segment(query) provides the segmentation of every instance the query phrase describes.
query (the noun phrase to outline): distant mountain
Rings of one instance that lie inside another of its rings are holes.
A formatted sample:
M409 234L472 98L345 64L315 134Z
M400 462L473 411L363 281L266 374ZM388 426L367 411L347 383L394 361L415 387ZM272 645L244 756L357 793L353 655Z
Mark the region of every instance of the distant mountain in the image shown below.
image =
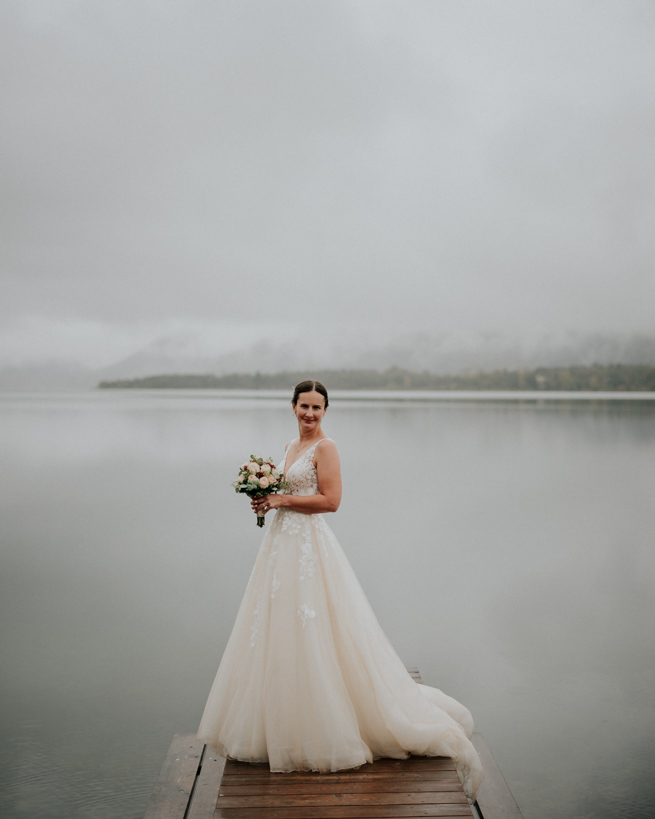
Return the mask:
M352 356L352 366L380 369L396 366L415 371L427 370L434 373L455 374L500 369L534 369L540 367L590 366L594 364L638 364L655 365L655 337L635 336L586 335L569 333L553 334L530 341L501 333L473 335L457 334L430 335L424 333L397 337L377 349L362 350Z
M109 366L96 371L99 380L110 380L114 378L131 378L175 372L224 374L228 372L239 371L253 372L280 369L280 365L292 369L316 366L322 357L328 363L329 355L319 356L306 351L306 346L295 342L267 344L259 343L250 345L241 350L224 353L209 350L188 334L162 337L129 356Z
M594 364L639 364L655 366L655 336L587 334L565 332L555 333L530 341L508 333L467 334L461 333L415 333L393 336L379 344L357 331L337 337L252 344L235 351L224 352L212 348L190 333L171 335L158 339L109 366L93 370L63 362L0 369L0 389L13 390L93 388L99 382L176 373L224 375L237 372L244 373L331 369L367 369L383 371L395 366L410 371L455 375L500 369L525 370L546 367L590 366Z
M546 368L516 371L506 369L458 375L439 375L426 372L414 372L396 367L381 371L369 369L313 370L314 377L336 390L495 390L629 392L655 392L655 367L646 365L597 364L588 367ZM187 374L158 375L135 379L123 379L99 382L100 389L285 389L305 379L309 373L301 371L284 371L279 373L232 374L220 376L215 375Z
M588 335L567 333L554 334L529 342L515 336L500 333L471 335L450 333L438 334L416 333L393 337L379 345L354 333L335 339L321 339L319 344L296 341L280 343L255 344L224 354L200 351L189 337L167 337L156 341L127 358L97 372L98 380L141 377L176 372L226 374L233 372L270 372L318 368L345 368L385 370L391 366L410 370L452 374L502 368L513 369L532 369L537 367L586 366L594 364L655 364L655 337L633 336Z

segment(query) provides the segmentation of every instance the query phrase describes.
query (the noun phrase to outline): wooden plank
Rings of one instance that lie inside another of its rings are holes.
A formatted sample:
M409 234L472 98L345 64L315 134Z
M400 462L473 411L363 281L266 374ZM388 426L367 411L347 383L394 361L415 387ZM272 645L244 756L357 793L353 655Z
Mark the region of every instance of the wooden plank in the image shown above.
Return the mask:
M190 735L179 735L175 734L170 746L144 815L144 819L183 819L186 811L190 794L193 787L204 747L203 742Z
M320 773L309 771L271 772L266 765L253 765L228 759L223 776L239 775L244 776L268 776L287 779L302 778L311 775L316 775L324 779L339 776L355 776L371 772L396 772L446 770L455 770L454 761L449 757L429 757L411 756L405 759L382 758L370 763L365 764L358 768L326 773Z
M267 763L252 763L244 762L228 758L226 766L225 775L235 772L252 775L259 773L272 773ZM294 774L298 772L290 772ZM288 776L292 774L284 774Z
M482 735L475 732L472 739L473 744L479 755L486 776L479 789L476 805L483 819L523 819L522 814L511 792Z
M341 783L313 781L301 783L281 783L231 784L230 780L223 781L220 787L220 794L226 796L287 794L302 789L303 793L311 794L328 793L389 793L410 791L415 793L436 791L447 792L454 792L461 791L461 785L458 779L412 781L403 777L391 779L358 781L344 779Z
M303 791L295 793L289 791L285 794L261 795L245 795L231 796L221 793L217 803L221 808L256 807L264 807L327 806L336 804L344 806L375 805L449 804L458 804L467 803L464 793L455 791L443 792L409 792L406 790L397 792L335 792L307 793Z
M226 762L225 758L218 755L208 747L205 747L201 768L196 780L187 814L183 819L212 819L217 801L223 772Z
M302 781L326 783L331 787L341 786L346 782L379 782L381 787L387 782L397 781L398 777L395 771L376 771L371 765L371 770L354 773L322 774L310 772L304 774ZM453 769L435 770L423 772L416 770L403 772L402 777L403 781L429 781L460 782L454 767ZM224 775L223 782L233 785L255 785L273 783L279 780L287 781L288 774L271 774L258 776Z
M469 805L404 805L345 807L324 807L246 808L235 808L221 809L219 802L213 819L401 819L419 817L441 817L441 819L450 819L473 816Z
M455 764L452 758L448 757L435 757L411 756L405 759L393 759L387 758L377 759L372 763L357 769L356 773L369 770L402 772L418 770L423 771L442 770L455 770Z

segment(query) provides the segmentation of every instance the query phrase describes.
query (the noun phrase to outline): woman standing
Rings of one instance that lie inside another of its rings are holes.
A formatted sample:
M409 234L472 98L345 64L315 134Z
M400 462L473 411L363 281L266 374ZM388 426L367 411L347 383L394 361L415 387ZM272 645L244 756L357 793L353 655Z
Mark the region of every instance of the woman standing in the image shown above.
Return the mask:
M264 538L201 721L198 737L230 758L252 762L268 762L272 771L312 770L326 772L356 767L380 757L404 758L411 754L453 757L467 796L473 801L484 773L470 739L474 727L469 710L437 689L415 683L384 634L345 555L321 513L336 511L341 501L340 463L336 444L321 430L329 396L321 382L305 381L297 385L291 401L300 436L287 446L282 468L288 487L286 492L251 501L254 510L264 514L275 509L276 515Z

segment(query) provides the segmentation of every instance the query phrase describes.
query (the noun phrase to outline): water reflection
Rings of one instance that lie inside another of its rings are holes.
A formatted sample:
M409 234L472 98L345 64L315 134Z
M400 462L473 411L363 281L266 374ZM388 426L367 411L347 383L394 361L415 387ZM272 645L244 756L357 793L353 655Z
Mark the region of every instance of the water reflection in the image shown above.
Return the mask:
M325 425L342 452L345 494L341 510L331 520L388 635L405 661L420 666L426 681L444 688L470 706L527 818L646 816L652 808L654 656L650 627L654 616L653 568L655 404L333 402ZM0 808L3 817L140 817L173 732L194 731L261 538L245 502L230 490L236 466L251 449L276 458L295 431L287 400L222 398L215 395L94 393L86 395L0 397L0 528L3 556L0 590L3 630L1 691L3 700Z

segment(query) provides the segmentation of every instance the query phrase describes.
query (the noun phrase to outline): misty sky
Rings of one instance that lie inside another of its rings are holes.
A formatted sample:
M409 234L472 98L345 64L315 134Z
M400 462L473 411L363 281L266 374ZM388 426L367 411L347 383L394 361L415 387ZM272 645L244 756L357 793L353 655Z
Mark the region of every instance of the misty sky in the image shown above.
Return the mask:
M652 334L655 299L655 4L650 0L494 1L278 0L0 0L2 216L1 240L0 363L70 357L94 365L109 363L164 335L195 333L226 347L263 338L272 344L281 339L314 346L341 333L361 333L362 343L412 329L433 332L509 331L526 334L556 329Z

